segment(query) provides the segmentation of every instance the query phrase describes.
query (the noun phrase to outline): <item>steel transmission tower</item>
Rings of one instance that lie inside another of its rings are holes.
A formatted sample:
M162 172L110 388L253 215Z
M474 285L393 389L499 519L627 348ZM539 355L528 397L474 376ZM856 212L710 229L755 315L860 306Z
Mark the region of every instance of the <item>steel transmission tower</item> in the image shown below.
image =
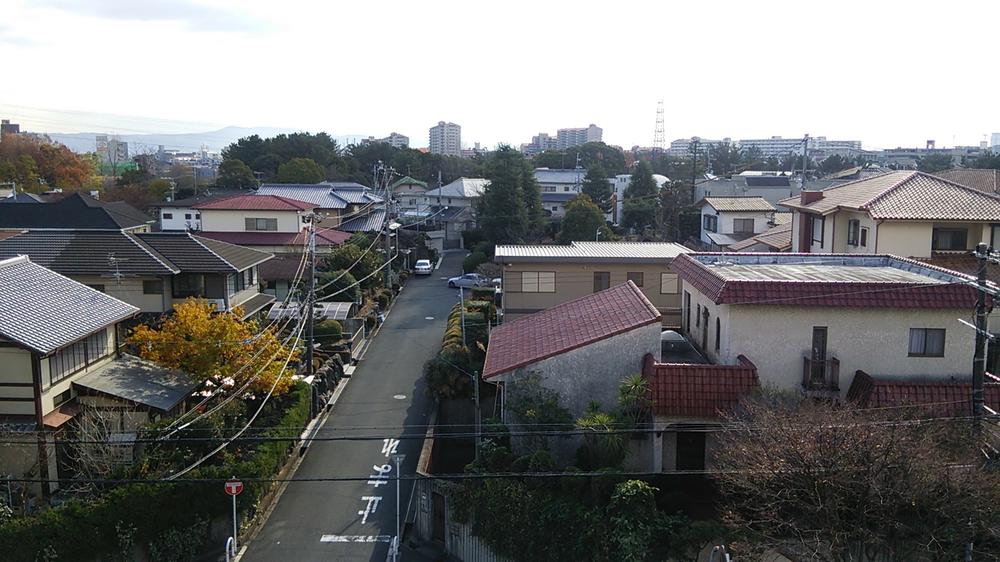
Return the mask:
M653 145L653 153L663 153L665 150L664 114L664 104L663 100L659 100L657 106L656 121Z

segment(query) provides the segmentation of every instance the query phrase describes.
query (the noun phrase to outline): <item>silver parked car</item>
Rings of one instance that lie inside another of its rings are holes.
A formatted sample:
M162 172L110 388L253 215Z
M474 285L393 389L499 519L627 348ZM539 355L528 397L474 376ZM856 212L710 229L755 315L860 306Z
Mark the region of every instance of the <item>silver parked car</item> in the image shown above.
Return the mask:
M448 279L448 286L452 288L463 287L479 287L489 284L489 279L478 274L470 273Z
M431 275L433 271L433 267L429 259L420 259L422 260L417 260L414 266L414 275Z

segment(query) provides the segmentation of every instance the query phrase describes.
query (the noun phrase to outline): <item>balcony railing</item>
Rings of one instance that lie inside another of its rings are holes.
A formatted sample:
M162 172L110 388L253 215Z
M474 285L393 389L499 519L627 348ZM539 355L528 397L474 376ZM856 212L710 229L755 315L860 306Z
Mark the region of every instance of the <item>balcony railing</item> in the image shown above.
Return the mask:
M839 361L836 357L824 360L814 360L807 356L803 358L803 377L802 382L803 388L807 391L832 392L839 392Z

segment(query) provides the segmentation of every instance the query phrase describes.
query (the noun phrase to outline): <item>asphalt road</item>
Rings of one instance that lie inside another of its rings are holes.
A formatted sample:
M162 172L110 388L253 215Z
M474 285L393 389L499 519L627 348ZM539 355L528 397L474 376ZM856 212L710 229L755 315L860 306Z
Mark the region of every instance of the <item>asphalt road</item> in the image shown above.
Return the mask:
M242 558L243 562L386 561L390 539L395 533L395 470L389 449L396 445L396 453L405 454L401 475L413 475L423 441L415 438L384 442L405 435L423 435L429 412L422 379L422 364L438 352L447 316L459 295L439 278L460 273L462 255L452 253L445 258L440 269L428 277L411 277L318 435L379 436L374 440L314 442L296 472L295 478L366 477L377 473L376 466L385 470L386 483L377 486L364 481L334 482L289 482L261 532L251 542ZM406 509L412 483L401 482L402 510Z

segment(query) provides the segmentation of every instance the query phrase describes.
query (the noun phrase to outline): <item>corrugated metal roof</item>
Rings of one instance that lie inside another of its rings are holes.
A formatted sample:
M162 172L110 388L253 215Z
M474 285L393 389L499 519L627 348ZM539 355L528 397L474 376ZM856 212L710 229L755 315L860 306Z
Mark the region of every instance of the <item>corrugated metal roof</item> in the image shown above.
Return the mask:
M717 211L722 212L751 212L762 211L760 212L774 211L775 207L762 197L752 196L750 197L705 197L702 202L711 206Z
M308 202L321 208L334 209L343 209L347 207L347 201L335 195L329 186L323 185L277 184L263 184L256 191L256 195L267 195L283 197Z
M164 412L170 411L188 396L198 386L186 374L180 371L167 369L153 363L128 354L123 355L99 369L73 380L72 384L141 405L148 406Z
M0 261L0 324L0 336L44 354L47 354L107 327L137 314L139 309L31 262L26 256Z
M345 232L367 232L382 230L386 217L385 210L375 210L367 214L352 218L338 226L338 230Z
M495 258L496 262L509 261L587 261L594 260L614 262L669 260L683 253L687 253L692 250L675 243L645 242L595 242L577 241L567 245L501 245L496 247Z
M489 180L480 178L466 178L462 177L440 188L427 191L423 196L430 197L450 197L473 198L481 196L486 186L489 186Z

